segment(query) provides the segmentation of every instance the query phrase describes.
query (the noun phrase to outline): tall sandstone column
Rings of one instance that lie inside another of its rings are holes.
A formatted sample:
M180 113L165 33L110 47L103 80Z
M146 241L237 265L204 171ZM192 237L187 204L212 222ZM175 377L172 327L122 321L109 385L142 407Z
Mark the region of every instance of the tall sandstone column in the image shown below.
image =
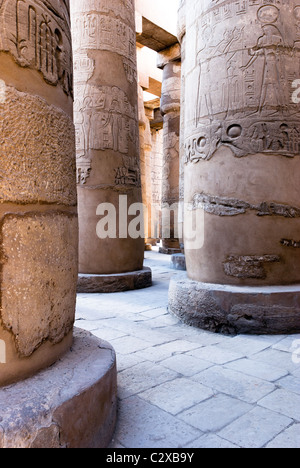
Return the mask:
M163 230L162 247L160 251L167 254L181 253L178 235L178 218L179 196L179 140L180 128L181 76L181 64L179 60L174 61L174 50L176 54L176 58L180 57L179 46L172 46L174 47L161 54L159 58L162 62L157 65L163 69L163 74L161 104L161 111L164 119L163 128L164 139L163 152L164 163L163 168L162 193ZM170 215L170 224L169 222L168 212ZM175 210L171 210L175 207Z
M189 323L215 331L255 333L279 333L300 332L300 191L299 187L300 165L300 129L299 106L292 103L293 81L299 78L300 54L300 7L295 0L267 4L263 1L236 1L186 0L187 25L186 30L186 50L195 50L197 54L188 56L185 63L186 90L185 97L185 188L186 220L190 222L189 229L185 228L185 249L189 281L173 282L170 289L170 309ZM196 231L191 222L192 217L198 221Z
M69 0L5 0L0 2L0 134L1 154L0 208L1 278L0 333L0 448L106 448L114 431L116 416L116 359L114 351L110 345L84 331L73 329L78 271L78 235L75 148L75 134L73 120L72 57Z
M128 226L134 217L132 212L128 217L128 210L131 205L142 202L139 150L138 104L135 27L135 12L133 0L84 0L72 0L72 20L74 53L75 109L75 119L77 146L78 203L79 219L79 291L106 292L149 286L151 282L151 271L143 269L144 249L144 238L130 235ZM107 235L99 232L99 223L108 212Z
M184 250L184 241L183 237L184 229L184 172L185 140L184 136L185 124L185 71L186 49L186 0L181 0L178 13L177 35L181 48L181 97L180 120L180 133L179 156L179 236L180 246L183 252Z
M29 376L53 363L71 346L75 308L77 268L77 222L75 170L75 144L73 120L72 59L68 1L0 1L0 123L1 159L0 205L1 281L0 340L3 352L0 361L0 386Z

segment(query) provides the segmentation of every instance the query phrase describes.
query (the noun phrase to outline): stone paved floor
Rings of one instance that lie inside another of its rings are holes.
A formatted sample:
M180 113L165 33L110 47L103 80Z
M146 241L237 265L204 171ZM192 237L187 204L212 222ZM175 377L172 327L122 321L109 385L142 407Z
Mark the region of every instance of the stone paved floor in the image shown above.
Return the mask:
M170 257L154 252L145 252L145 265L152 267L154 283L150 289L107 295L80 294L78 298L76 326L88 330L111 343L117 351L119 399L119 412L117 428L110 448L261 448L300 448L300 364L293 363L291 347L300 336L242 336L232 337L217 335L184 325L167 312L169 278L178 273L170 268Z

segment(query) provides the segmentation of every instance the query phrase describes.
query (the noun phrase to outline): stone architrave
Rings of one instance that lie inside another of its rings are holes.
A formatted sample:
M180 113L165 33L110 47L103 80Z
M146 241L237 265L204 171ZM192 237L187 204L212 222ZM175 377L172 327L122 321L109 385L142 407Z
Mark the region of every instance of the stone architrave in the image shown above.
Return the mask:
M185 60L185 250L189 282L173 284L170 293L171 310L202 327L225 332L271 333L300 332L300 213L299 192L300 158L300 132L299 105L293 103L294 82L299 76L300 44L300 6L297 1L279 1L267 4L263 0L251 1L236 1L186 0L187 23L186 28L186 50L196 50L196 55Z
M115 275L116 284L112 283L111 292L118 289L118 275L136 271L145 275L145 285L151 285L151 271L143 269L144 249L143 226L132 236L129 226L134 219L133 208L142 203L141 178L139 153L138 101L134 1L130 0L83 0L73 0L72 23L74 58L74 75L75 103L74 110L76 134L79 228L79 285L81 281L81 275L89 275L94 286L95 278L101 292L101 280L107 283L106 275ZM99 226L107 214L107 235L103 228L99 233ZM137 218L140 213L135 211Z
M163 131L164 136L163 151L163 167L162 190L162 232L162 246L160 249L161 253L172 254L181 252L178 234L179 194L179 147L180 125L181 82L181 64L178 58L180 48L178 45L173 47L166 52L160 54L159 60L163 62L158 64L163 70L163 74L161 104L161 110L164 122ZM177 54L176 61L174 60L173 49Z

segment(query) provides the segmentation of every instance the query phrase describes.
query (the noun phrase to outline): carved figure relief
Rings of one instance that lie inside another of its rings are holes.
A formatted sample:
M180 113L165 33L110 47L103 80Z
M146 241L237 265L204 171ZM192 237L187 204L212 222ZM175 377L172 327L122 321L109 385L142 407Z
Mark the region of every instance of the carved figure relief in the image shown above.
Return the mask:
M290 157L300 154L300 118L297 106L291 103L292 81L300 77L300 0L279 0L267 2L263 0L235 0L219 1L203 0L201 7L202 11L197 30L197 43L199 76L196 94L195 114L194 118L195 126L186 140L186 163L210 159L218 148L223 145L230 147L237 158L257 153L279 154Z
M93 86L88 85L76 87L77 92L74 107L74 111L77 140L77 157L85 157L89 149L98 150L104 150L108 149L125 154L128 154L128 145L129 139L136 139L135 122L135 110L130 104L125 93L117 87L99 86Z
M65 1L61 2L56 1L52 2L37 0L5 0L2 4L0 11L0 49L11 53L18 64L23 67L27 67L40 71L46 82L52 85L56 85L60 84L66 94L72 95L73 91L72 62L72 55L71 38L69 30L70 24L69 19L68 2Z

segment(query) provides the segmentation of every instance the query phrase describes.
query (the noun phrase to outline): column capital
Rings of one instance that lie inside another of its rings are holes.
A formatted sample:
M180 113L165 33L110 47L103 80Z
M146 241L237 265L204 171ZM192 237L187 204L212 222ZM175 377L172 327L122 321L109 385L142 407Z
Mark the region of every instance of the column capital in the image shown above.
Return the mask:
M176 43L176 44L163 50L158 53L157 60L157 68L164 69L164 68L168 63L181 61L181 47L179 43Z

